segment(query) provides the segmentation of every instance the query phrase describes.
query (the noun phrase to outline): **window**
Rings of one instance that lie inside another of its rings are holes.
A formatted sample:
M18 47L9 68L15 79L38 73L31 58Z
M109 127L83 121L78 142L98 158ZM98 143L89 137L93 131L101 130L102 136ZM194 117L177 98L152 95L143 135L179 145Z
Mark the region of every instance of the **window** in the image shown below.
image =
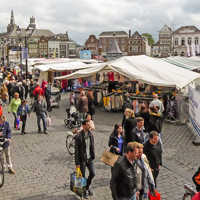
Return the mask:
M179 41L178 38L175 38L175 46L178 46L179 45Z
M199 43L199 39L197 38L195 38L195 45L198 45Z
M181 45L183 45L184 47L185 43L185 39L183 37L181 40Z
M192 41L192 39L190 38L188 38L188 45L191 45Z

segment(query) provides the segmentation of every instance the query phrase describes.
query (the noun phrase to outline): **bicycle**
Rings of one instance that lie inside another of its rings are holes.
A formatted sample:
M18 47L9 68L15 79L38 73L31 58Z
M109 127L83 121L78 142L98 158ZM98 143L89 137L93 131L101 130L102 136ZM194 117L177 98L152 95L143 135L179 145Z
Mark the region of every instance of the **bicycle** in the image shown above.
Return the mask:
M3 187L4 183L4 170L3 155L3 147L2 147L4 143L6 140L5 138L0 138L0 188Z
M184 184L184 186L185 192L183 196L183 200L192 199L192 198L196 193L196 192L192 186L187 184Z
M74 155L75 153L75 140L78 133L78 129L77 128L72 131L68 131L67 133L66 142L66 147L70 155Z

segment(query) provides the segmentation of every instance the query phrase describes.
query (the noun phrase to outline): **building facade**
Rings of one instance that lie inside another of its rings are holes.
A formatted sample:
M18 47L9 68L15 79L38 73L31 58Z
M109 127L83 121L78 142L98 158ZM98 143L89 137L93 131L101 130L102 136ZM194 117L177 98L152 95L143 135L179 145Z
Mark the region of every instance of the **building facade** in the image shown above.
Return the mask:
M41 37L38 42L38 53L40 58L48 58L48 38L46 37Z
M172 41L172 36L173 32L171 28L169 26L165 25L164 25L159 32L159 39L157 43L152 46L152 55L156 57L168 57L172 55L173 54L172 51L173 53L172 46L173 42Z
M174 31L173 36L173 51L174 55L183 56L189 56L187 57L193 56L200 55L200 31L197 27L193 26L183 26Z
M159 34L159 41L160 47L159 45L160 51L160 57L167 57L171 56L172 52L172 30L169 26L165 25L164 25L160 31Z
M99 36L99 41L101 48L101 54L104 56L106 56L108 51L114 40L116 40L118 44L119 48L122 53L122 55L128 55L128 43L129 39L128 34L124 31L110 31L106 32L102 32Z
M99 47L99 41L96 37L95 35L90 35L88 39L86 40L85 44L85 48L91 51L92 55L93 56L97 56L99 53L99 49L98 51Z
M136 31L131 37L130 35L128 46L128 54L129 56L138 55L145 55L146 53L146 46L145 39Z

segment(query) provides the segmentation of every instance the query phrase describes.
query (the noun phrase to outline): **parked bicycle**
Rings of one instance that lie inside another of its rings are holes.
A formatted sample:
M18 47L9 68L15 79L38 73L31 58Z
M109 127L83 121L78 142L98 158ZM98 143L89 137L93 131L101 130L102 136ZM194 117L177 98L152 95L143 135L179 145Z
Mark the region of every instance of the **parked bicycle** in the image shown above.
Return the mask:
M184 189L185 191L183 196L183 200L191 200L192 198L196 193L195 189L190 185L186 184L184 184Z
M69 131L67 132L66 143L66 147L70 155L74 155L75 153L75 140L77 135L79 131L76 127L75 129L72 130L74 131Z
M6 143L6 139L1 137L0 140L0 188L3 187L4 183L4 170L3 155L3 145L5 141Z

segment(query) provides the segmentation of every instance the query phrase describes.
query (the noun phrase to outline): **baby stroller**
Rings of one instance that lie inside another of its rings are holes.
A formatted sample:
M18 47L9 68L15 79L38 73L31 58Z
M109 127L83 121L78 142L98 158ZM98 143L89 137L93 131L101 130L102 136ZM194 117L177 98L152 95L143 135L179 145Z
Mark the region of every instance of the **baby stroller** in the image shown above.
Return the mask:
M82 122L80 118L79 114L76 108L74 107L76 106L70 106L70 108L68 109L66 109L66 118L64 120L65 126L71 129L73 128L77 128L81 126L81 122Z

